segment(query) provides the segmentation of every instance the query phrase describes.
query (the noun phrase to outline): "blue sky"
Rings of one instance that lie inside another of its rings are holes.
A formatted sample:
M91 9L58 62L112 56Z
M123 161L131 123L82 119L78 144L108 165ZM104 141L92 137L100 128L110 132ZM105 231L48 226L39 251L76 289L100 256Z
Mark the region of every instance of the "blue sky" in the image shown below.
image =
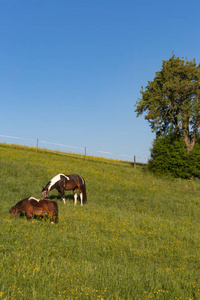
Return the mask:
M40 147L53 147L65 151L81 152L83 147L87 147L87 152L91 155L127 159L119 154L135 156L138 161L146 162L150 154L150 148L155 137L143 116L136 118L135 107L136 100L140 97L141 86L146 86L149 80L153 79L156 71L161 70L162 60L168 60L172 55L172 51L178 56L190 59L196 58L198 64L200 60L200 23L199 18L200 0L189 1L169 0L165 1L155 0L58 0L1 0L0 5L0 96L1 105L0 135L4 135L24 138L24 140L15 140L0 136L0 142L9 142L35 145L38 137ZM78 148L67 148L60 145L71 145ZM41 141L58 144L54 145L48 144ZM109 152L113 154L105 154L99 151Z

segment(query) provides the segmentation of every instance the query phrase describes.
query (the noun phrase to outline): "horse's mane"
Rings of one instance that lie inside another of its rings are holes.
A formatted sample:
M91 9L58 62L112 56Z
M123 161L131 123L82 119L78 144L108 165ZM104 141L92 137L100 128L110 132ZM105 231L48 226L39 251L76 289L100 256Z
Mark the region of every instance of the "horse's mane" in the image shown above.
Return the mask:
M34 200L38 202L41 200L34 197L29 197L28 200L31 201L29 200Z
M42 192L47 189L48 189L49 186L51 182L51 180L45 185L47 186L43 187Z

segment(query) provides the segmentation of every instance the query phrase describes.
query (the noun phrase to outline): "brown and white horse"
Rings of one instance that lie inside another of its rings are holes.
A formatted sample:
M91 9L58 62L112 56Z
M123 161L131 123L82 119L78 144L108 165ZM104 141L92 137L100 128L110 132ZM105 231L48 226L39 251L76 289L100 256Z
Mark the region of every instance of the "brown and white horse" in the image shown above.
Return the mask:
M61 173L52 178L46 185L42 190L41 195L41 199L45 199L48 195L51 190L56 189L61 194L61 198L65 204L65 190L73 190L74 198L74 205L78 204L77 203L77 190L79 190L80 194L81 206L83 206L83 204L87 202L86 190L86 186L85 181L81 176L77 174L65 175Z
M24 199L15 204L13 207L11 207L9 211L12 217L16 217L17 216L19 212L25 211L28 220L32 219L33 215L42 216L47 215L45 214L49 215L51 223L58 223L58 206L56 202L47 199L45 200L40 200L33 197L29 197L29 198Z

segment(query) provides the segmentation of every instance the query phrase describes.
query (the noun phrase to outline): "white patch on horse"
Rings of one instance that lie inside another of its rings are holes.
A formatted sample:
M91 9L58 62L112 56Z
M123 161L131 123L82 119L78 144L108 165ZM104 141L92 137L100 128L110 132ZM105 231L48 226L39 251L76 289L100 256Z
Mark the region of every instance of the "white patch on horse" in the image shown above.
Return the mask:
M67 180L70 180L70 178L64 174L59 174L67 178Z
M70 178L65 175L61 173L57 175L50 180L50 184L48 188L48 191L50 191L51 187L61 179L61 175L67 178L67 180L70 180Z
M83 193L80 193L81 205L82 207L83 205Z
M29 201L32 200L37 200L35 201L40 202L40 199L37 199L33 197L29 197L28 199Z
M84 180L80 175L80 177L84 186L85 183Z
M74 205L78 204L77 203L77 193L75 193L74 196Z
M62 198L62 199L65 205L65 197Z

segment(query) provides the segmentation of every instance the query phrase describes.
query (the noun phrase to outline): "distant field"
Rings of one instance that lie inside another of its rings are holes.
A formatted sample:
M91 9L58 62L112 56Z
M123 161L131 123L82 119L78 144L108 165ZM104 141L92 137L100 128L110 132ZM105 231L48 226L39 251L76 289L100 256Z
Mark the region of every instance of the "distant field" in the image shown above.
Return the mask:
M12 300L19 299L52 300L59 299L82 300L89 299L112 300L127 299L184 299L200 299L200 279L199 275L200 259L199 219L200 213L200 180L190 181L165 178L156 178L140 166L135 169L129 165L108 164L102 160L87 160L46 152L25 147L0 144L0 261L0 299ZM59 204L59 224L53 225L47 220L36 219L28 223L25 216L11 219L8 210L18 201L29 196L40 197L41 189L52 177L61 172L66 174L77 173L84 177L86 182L88 203L84 206L73 206L73 192L66 192L67 205L62 204L59 193L54 189L48 196Z

